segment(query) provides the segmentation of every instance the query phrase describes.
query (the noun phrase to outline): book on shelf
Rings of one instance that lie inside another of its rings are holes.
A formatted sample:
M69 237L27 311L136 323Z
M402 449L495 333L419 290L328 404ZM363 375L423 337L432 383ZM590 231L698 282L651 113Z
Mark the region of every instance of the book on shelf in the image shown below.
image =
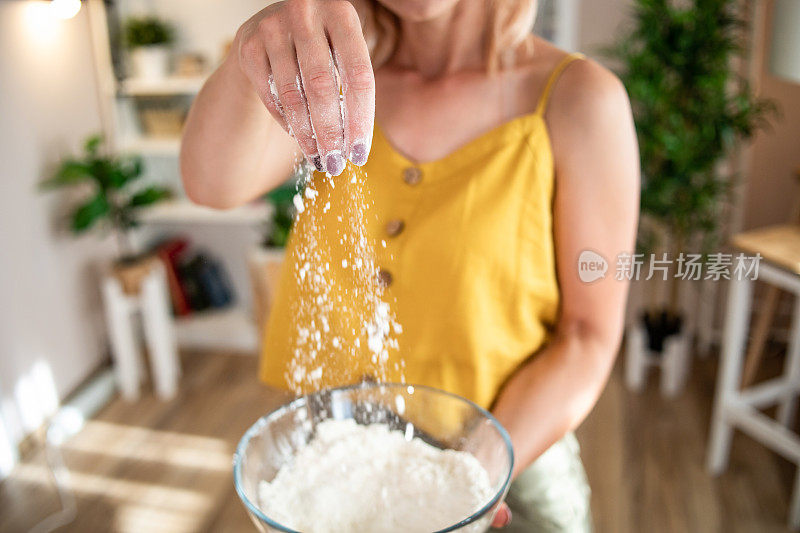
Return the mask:
M232 286L225 270L221 263L206 253L198 253L184 265L183 272L186 279L191 281L192 285L195 286L204 308L223 308L229 306L233 301L233 293Z
M173 311L176 316L184 316L190 314L192 310L178 273L180 258L188 247L188 241L184 239L171 239L162 243L156 248L157 254L164 264L167 276L169 290Z
M232 283L223 264L206 251L197 252L192 251L188 241L182 238L175 238L161 243L156 249L166 268L173 310L176 316L187 316L194 312L228 307L233 303L235 298Z

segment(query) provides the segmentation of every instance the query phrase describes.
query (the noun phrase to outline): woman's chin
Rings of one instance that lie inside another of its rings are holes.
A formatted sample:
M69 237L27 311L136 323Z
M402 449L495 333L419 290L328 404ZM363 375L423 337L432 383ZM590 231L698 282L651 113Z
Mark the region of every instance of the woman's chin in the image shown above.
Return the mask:
M460 0L379 0L380 3L396 15L402 20L410 22L422 22L435 19L452 9Z

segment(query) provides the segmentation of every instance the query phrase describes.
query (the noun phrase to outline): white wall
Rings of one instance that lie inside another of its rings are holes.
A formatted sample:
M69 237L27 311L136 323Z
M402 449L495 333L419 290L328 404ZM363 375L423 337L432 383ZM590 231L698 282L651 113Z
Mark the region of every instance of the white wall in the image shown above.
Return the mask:
M611 45L618 39L625 24L629 19L628 15L633 5L632 0L581 0L579 8L579 27L578 50L601 61L606 62L601 53L602 49Z
M744 192L744 228L749 229L774 224L782 224L792 219L793 213L800 201L800 184L795 176L800 170L800 157L797 153L800 143L800 84L774 76L769 69L769 59L775 0L765 0L762 11L765 17L763 40L755 44L755 52L758 56L760 68L754 84L760 92L761 96L773 100L780 110L780 115L773 120L770 128L760 131L754 140L752 154L747 171Z
M112 242L89 236L74 240L62 230L58 219L63 209L60 194L39 195L35 185L47 176L61 155L79 148L85 135L100 130L93 74L88 22L85 7L73 20L63 21L49 18L45 2L12 0L0 2L0 302L0 389L5 430L13 441L38 426L59 400L96 368L106 354L94 266L114 253Z

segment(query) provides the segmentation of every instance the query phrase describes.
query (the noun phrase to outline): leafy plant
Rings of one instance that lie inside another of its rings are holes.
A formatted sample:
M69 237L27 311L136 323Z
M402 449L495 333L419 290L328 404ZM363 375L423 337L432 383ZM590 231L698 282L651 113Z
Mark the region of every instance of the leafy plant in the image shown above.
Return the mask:
M174 31L172 26L154 17L143 17L139 18L133 17L127 20L124 27L125 37L125 41L129 48L133 48L142 46L161 45L166 45L172 43L174 39Z
M756 97L745 80L738 75L733 63L744 55L747 26L742 15L742 2L734 0L635 0L633 27L611 52L622 63L621 76L630 96L636 120L643 178L641 198L641 209L646 218L656 226L657 231L640 231L640 244L650 250L665 245L671 250L673 260L689 246L698 245L707 252L716 242L726 206L729 202L735 176L721 169L720 162L729 155L737 140L750 138L758 129L766 126L768 117L775 109L772 103ZM677 283L672 282L669 309L677 313Z
M265 222L265 228L266 230L263 245L267 247L277 247L282 248L286 246L293 223L294 215L295 211L293 199L296 194L302 193L302 189L298 190L299 189L294 180L292 179L266 194L263 198L273 207L272 212L271 219Z
M102 154L100 149L104 139L99 135L93 135L86 140L84 146L84 155L79 158L65 158L52 177L41 183L41 187L46 190L82 185L90 188L89 196L73 209L70 218L70 228L73 233L78 234L84 233L104 221L111 226L117 235L121 254L124 259L133 253L128 238L128 231L138 225L137 215L141 208L151 205L171 196L171 192L166 188L155 186L133 189L131 185L140 178L142 173L142 164L139 157L124 158Z

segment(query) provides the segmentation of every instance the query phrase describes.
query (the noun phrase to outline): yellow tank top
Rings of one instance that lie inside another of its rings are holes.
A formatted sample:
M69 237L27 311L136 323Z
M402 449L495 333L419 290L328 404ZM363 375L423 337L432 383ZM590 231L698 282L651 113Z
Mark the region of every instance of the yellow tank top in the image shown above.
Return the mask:
M402 331L398 336L398 351L392 351L385 379L398 380L401 372L391 363L402 358L406 382L439 388L463 396L488 409L508 377L545 344L558 316L559 300L553 234L554 163L544 115L550 91L562 70L581 55L573 54L563 59L550 75L535 111L502 124L441 159L417 165L393 148L376 125L371 152L360 187L370 206L365 221L366 236L375 244L376 261L386 285L385 298L391 303ZM375 366L365 345L357 356L337 354L339 346L358 328L345 310L338 314L336 303L348 298L347 287L353 282L352 269L338 268L346 254L347 216L353 216L347 172L331 181L318 173L312 178L318 197L298 219L287 247L285 264L265 333L260 375L263 381L274 386L288 387L296 345L297 326L305 288L298 275L309 258L329 264L325 283L329 305L317 357L327 358L324 372L313 387L339 386L375 374ZM315 242L316 257L310 258L299 242ZM314 329L323 329L318 319Z

